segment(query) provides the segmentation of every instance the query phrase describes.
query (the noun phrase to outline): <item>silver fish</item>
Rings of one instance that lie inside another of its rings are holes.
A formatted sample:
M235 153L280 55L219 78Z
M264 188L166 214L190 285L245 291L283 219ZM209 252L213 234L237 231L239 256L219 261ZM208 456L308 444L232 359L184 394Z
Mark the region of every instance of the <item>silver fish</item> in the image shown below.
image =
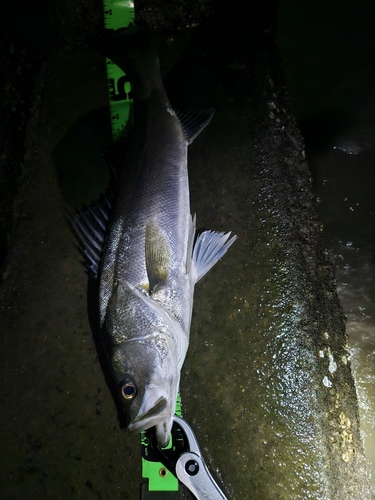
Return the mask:
M91 224L85 214L76 215L74 223L85 243L85 251L91 262L91 271L99 277L100 324L108 340L108 360L128 421L129 431L138 432L155 426L158 446L166 446L169 440L182 367L188 347L193 301L194 286L225 253L236 238L228 233L204 231L195 239L195 220L190 213L187 161L188 146L210 121L213 114L212 110L199 114L183 114L174 111L169 103L159 71L158 58L151 52L131 60L135 107L131 157L139 170L130 201L126 198L119 174L117 196L104 245L105 227L109 219L104 210L97 211L91 210Z

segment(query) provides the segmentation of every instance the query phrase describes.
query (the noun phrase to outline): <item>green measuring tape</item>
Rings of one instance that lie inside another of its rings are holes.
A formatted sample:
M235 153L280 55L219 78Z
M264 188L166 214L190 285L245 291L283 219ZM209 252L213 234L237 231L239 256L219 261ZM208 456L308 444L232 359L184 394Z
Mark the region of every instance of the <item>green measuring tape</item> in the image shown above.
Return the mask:
M131 83L124 72L114 63L108 58L106 58L107 77L111 120L112 136L114 140L118 140L123 136L124 130L130 119L133 102L131 92ZM103 3L104 19L104 25L106 29L116 30L120 28L125 28L134 23L134 2L127 0L105 0Z
M123 71L114 63L110 59L106 58L107 77L112 135L114 141L122 138L132 115L132 111L133 103L131 82ZM177 478L160 462L153 460L150 445L150 436L148 431L142 431L141 436L142 460L142 477L147 480L147 492L177 492L179 489L179 483ZM134 24L134 2L130 0L103 0L104 24L105 28L115 30ZM178 394L175 412L178 416L182 417L180 394ZM172 434L170 440L165 450L170 450L174 448Z

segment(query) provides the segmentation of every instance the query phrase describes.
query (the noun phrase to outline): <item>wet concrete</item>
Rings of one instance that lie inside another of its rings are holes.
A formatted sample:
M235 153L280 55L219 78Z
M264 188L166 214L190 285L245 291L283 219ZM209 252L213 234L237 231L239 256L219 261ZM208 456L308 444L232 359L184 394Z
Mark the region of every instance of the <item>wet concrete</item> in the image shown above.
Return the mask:
M64 218L64 201L53 159L54 148L78 118L106 105L107 99L102 59L90 51L61 53L48 64L41 78L42 87L38 89L37 105L29 124L25 165L23 196L20 202L17 234L9 255L1 289L2 361L2 498L120 498L124 490L139 491L139 459L130 459L138 446L138 438L125 436L119 427L114 403L106 387L87 318L86 284L87 280L72 243L72 236ZM77 95L75 84L78 80L83 84ZM125 473L123 462L128 464Z
M370 148L355 154L346 154L340 150L330 148L323 151L310 161L315 173L314 190L317 196L319 215L324 224L324 234L330 253L333 257L339 297L347 319L346 324L352 365L359 404L361 434L363 438L368 465L372 497L375 498L375 398L374 383L375 377L374 348L375 342L374 299L375 295L374 280L374 237L375 189L373 168L375 157L374 150Z
M359 436L355 394L346 347L344 320L333 282L332 266L321 238L321 227L316 215L312 198L310 174L304 159L303 144L290 112L274 52L259 57L246 55L242 61L225 70L225 93L216 105L219 116L208 132L206 148L196 153L193 146L190 165L193 209L197 211L199 224L216 228L220 214L220 228L231 228L240 238L220 267L198 285L193 326L199 332L192 340L185 367L188 375L182 379L182 394L186 401L186 418L196 424L202 443L223 475L223 483L232 485L235 498L358 498L359 494L368 495L364 463ZM212 168L209 182L205 171ZM198 178L195 173L195 160L198 166Z
M318 213L323 225L323 235L333 259L339 295L347 320L346 327L356 388L359 400L361 431L364 441L370 479L372 498L375 498L375 439L374 430L375 406L374 379L375 375L374 352L375 333L374 312L374 225L375 221L374 188L374 101L375 77L373 32L370 19L374 18L374 5L366 0L360 0L354 13L350 3L333 1L323 9L316 3L303 3L292 0L284 0L279 3L278 43L282 56L284 69L294 111L306 139L307 158L313 175L313 188L316 196Z
M170 72L166 86L176 108L216 107L215 118L207 131L191 146L189 167L191 184L192 211L197 213L198 227L232 231L240 237L220 264L197 286L189 352L182 372L181 391L185 417L195 430L206 459L231 498L274 499L369 499L362 445L359 435L357 402L348 357L343 315L334 284L332 265L325 248L312 196L310 174L305 160L303 143L292 115L282 79L270 16L254 18L246 8L224 24L217 20L196 31L177 66ZM100 153L111 133L100 118L107 99L103 61L94 49L62 50L48 60L41 75L27 137L22 196L18 199L19 215L1 286L2 432L2 468L1 495L5 498L139 498L140 472L139 437L131 437L119 427L115 405L105 381L90 330L87 311L87 279L79 263L62 207L88 202L105 188L106 178ZM168 46L163 46L161 55L168 59ZM93 142L83 139L92 131ZM95 179L91 174L90 164L95 165Z

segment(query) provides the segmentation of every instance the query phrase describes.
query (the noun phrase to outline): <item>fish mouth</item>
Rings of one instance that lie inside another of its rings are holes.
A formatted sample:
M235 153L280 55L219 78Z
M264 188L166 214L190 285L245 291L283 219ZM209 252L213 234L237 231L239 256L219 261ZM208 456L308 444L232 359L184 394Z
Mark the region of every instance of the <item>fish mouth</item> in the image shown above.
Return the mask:
M131 433L136 433L150 428L157 425L166 420L170 419L168 408L168 400L164 397L160 397L154 404L151 408L144 412L143 410L144 404L142 406L136 418L129 424L128 428Z

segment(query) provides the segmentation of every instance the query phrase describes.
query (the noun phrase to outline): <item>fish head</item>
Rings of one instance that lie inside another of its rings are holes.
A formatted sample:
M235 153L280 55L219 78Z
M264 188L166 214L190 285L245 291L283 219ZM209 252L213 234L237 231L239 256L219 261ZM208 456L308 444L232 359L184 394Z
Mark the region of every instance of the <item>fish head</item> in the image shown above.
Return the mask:
M125 413L128 429L135 433L155 426L157 442L160 447L165 447L168 443L173 420L180 378L180 372L187 348L187 338L176 318L159 303L152 299L149 295L125 282L120 281L114 291L108 305L105 329L110 342L109 360L114 380L119 392L120 401Z
M172 368L174 364L165 359L161 360L159 350L155 349L153 345L140 342L129 342L120 346L112 352L112 367L121 405L124 411L127 426L130 432L137 433L155 426L157 443L160 447L164 447L168 444L172 425L180 377L180 371Z

